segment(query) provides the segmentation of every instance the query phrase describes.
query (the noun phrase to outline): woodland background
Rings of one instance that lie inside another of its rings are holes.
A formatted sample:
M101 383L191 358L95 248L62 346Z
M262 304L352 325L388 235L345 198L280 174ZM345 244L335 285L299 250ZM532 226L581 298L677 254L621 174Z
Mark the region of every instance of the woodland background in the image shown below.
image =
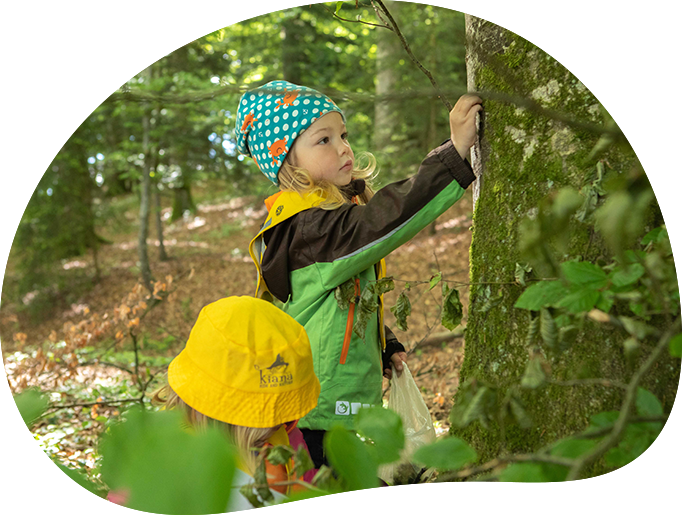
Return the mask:
M411 175L424 155L448 137L447 108L467 89L481 93L487 110L472 160L483 180L435 223L387 259L394 290L388 293L389 320L410 352L409 362L446 445L422 456L422 463L440 468L440 481L427 487L402 478L419 500L394 510L452 513L474 509L481 513L590 513L671 512L671 411L679 378L679 292L672 253L672 3L611 0L595 8L590 2L466 2L406 0L363 2L295 1L32 0L0 3L0 286L0 393L6 448L19 433L0 469L0 503L30 513L81 513L95 505L106 511L102 493L134 480L144 486L144 513L180 513L185 508L164 497L152 464L181 441L168 422L130 413L121 425L121 414L133 404L149 408L149 395L182 345L201 306L226 295L251 295L256 276L246 246L265 215L262 199L276 191L251 162L236 155L232 134L238 97L247 89L280 78L319 89L335 99L346 115L354 151L373 151L380 164L379 185ZM390 460L402 443L398 421L372 412L357 430L375 444L369 451L340 435L329 445L371 466ZM372 486L371 475L339 462L340 496L361 502L351 509L384 510L355 476ZM219 513L224 497L200 471L191 483L184 472L175 487L202 492L204 501L186 494L187 510ZM125 453L120 445L141 427L159 432L158 445ZM58 484L82 492L62 506L54 502ZM48 479L43 500L25 481L39 473ZM66 468L32 458L27 450L55 458L78 472L61 477ZM33 386L45 392L45 397L13 396ZM342 502L311 497L311 508ZM666 364L651 375L650 355ZM99 435L109 434L110 462ZM302 503L280 508L303 514Z

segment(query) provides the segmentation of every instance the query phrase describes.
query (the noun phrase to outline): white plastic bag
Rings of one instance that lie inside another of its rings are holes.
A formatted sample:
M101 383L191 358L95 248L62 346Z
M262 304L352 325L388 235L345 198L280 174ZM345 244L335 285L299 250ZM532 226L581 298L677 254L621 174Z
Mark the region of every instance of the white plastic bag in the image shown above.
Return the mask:
M378 476L389 484L394 484L394 474L400 465L409 461L416 449L435 440L436 436L430 413L414 380L406 363L403 363L403 371L399 377L394 367L388 404L388 408L399 414L402 420L405 437L405 446L401 454L401 459L393 463L380 466Z

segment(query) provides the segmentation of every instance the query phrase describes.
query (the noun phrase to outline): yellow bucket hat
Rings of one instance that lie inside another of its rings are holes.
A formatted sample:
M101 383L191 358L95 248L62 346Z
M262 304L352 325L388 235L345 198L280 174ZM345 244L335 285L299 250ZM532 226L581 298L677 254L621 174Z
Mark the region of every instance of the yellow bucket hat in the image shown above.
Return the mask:
M271 427L301 418L316 406L321 385L314 373L309 339L303 327L290 316L267 301L244 296L225 298L205 306L200 313L184 349L171 363L168 370L169 385L186 404L208 417L231 424L257 428Z

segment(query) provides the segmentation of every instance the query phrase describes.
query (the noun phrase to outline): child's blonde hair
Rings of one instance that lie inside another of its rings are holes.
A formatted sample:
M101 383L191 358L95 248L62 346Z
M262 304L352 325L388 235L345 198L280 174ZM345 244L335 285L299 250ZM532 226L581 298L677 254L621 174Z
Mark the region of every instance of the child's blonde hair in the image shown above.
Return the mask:
M307 170L296 166L296 155L295 147L292 147L279 171L278 177L280 190L297 192L303 196L314 194L321 196L325 199L319 207L330 210L335 209L351 201L343 193L340 187L326 180L314 181ZM362 179L366 181L365 191L357 196L358 204L364 205L373 197L374 191L371 184L376 175L376 159L371 153L367 152L358 153L359 158L367 161L366 167L354 168L351 174L352 179Z
M211 426L217 426L224 430L228 438L238 451L241 462L246 469L247 473L253 477L257 466L257 448L262 446L265 439L271 435L274 428L255 428L235 425L213 419L194 409L184 402L167 383L153 392L151 400L153 405L162 406L167 410L174 409L179 409L190 427L197 431L202 431Z

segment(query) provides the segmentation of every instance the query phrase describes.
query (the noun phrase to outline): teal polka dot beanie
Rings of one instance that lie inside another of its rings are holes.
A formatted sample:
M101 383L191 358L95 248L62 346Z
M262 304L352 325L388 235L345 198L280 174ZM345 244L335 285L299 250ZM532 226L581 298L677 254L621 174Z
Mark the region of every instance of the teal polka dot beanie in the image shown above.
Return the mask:
M242 154L252 157L261 171L273 184L278 184L278 173L297 136L304 132L312 123L322 116L333 111L340 113L343 118L343 113L330 98L310 88L279 80L270 82L258 88L247 92L241 97L238 108L235 132L238 151Z

